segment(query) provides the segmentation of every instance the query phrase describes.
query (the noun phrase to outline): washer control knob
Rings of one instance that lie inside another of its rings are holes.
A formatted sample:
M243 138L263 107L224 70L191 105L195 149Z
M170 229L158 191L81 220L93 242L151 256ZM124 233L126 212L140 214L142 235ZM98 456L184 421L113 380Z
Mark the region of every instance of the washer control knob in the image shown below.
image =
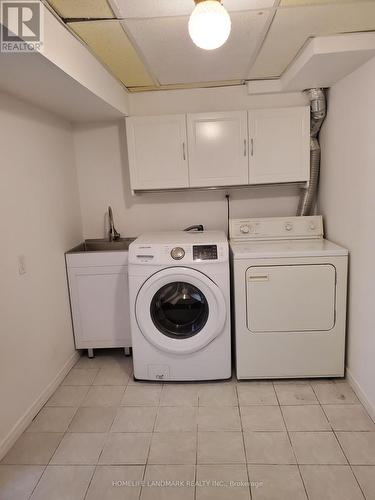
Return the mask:
M293 229L293 225L292 224L287 222L284 227L285 227L286 232L287 231L291 231Z
M316 226L314 222L310 222L309 227L310 230L315 230L316 228Z
M240 232L243 234L248 234L250 230L249 226L247 225L241 225L240 228Z
M180 260L185 256L185 252L183 248L179 247L176 247L172 249L170 253L171 257L175 260Z

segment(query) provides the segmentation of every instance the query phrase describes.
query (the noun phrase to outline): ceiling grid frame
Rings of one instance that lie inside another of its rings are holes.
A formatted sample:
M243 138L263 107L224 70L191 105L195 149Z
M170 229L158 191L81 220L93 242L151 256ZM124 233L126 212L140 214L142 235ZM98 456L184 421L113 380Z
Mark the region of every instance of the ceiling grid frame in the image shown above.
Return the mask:
M253 57L250 61L246 72L247 76L250 72L262 49L264 43L272 26L276 13L282 0L275 0L274 7L269 10L273 10L273 14L271 15L270 16L268 25L267 25L265 30L264 35L260 41L259 45L255 52Z

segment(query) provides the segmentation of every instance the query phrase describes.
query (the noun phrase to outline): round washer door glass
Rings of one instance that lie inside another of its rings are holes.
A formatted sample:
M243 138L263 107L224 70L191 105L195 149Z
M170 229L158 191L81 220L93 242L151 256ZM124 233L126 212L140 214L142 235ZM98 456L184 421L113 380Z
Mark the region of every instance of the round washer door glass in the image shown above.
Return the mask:
M164 352L184 355L198 351L203 348L223 332L227 317L227 303L219 286L203 273L195 269L180 267L170 267L159 271L149 277L140 288L136 297L135 306L135 318L141 334L153 346Z
M209 306L206 298L202 291L191 283L180 281L175 281L162 286L155 294L151 302L150 309L151 317L154 324L159 331L171 338L189 338L200 332L205 325L207 321L209 313Z

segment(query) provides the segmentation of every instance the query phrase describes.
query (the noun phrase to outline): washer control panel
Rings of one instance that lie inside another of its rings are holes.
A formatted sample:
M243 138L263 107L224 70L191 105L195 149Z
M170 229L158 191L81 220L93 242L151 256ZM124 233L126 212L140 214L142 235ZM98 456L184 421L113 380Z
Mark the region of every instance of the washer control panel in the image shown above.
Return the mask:
M322 216L299 216L301 217L268 218L230 219L230 239L233 241L272 240L285 239L311 239L323 237L323 221Z
M228 243L213 244L187 244L183 243L177 244L148 244L150 245L138 244L134 241L129 248L129 263L135 263L145 265L177 265L202 264L214 264L228 260Z
M218 256L217 245L193 245L193 261L210 260L217 260Z

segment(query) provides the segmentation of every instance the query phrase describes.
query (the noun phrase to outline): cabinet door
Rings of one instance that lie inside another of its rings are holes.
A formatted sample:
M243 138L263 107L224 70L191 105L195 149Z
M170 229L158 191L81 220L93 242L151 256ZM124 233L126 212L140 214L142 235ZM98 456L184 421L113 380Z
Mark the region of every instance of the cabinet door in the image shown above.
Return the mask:
M69 284L76 348L94 348L127 347L131 346L130 331L128 281L127 266L104 266L96 267L80 267L68 269Z
M131 186L132 190L174 188L188 187L188 167L186 145L186 115L165 115L161 116L131 117L126 119L127 138L130 174Z
M248 183L247 119L247 111L234 111L236 112L199 113L187 114L189 161L189 178L191 187L239 185Z
M249 140L250 144L249 167L249 184L305 181L309 180L310 164L309 152L310 148L310 112L309 107L293 107L291 108L265 109L249 111Z

